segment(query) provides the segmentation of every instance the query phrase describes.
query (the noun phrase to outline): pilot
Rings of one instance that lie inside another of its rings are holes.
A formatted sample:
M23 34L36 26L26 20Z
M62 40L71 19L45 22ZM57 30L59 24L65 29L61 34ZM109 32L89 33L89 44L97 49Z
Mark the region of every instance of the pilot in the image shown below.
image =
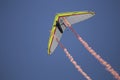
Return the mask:
M59 22L57 20L56 22L56 26L59 30L62 34L63 32L62 28Z

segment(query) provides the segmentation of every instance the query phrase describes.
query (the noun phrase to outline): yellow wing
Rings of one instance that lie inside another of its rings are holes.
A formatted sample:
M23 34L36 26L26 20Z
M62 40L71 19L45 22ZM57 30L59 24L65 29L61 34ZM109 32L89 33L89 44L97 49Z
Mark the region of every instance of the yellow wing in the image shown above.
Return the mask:
M56 22L57 20L60 24L63 31L63 33L66 28L65 24L64 23L63 17L65 17L68 21L70 24L74 24L85 20L91 17L96 13L92 12L84 11L80 12L79 11L75 12L70 12L60 13L56 14L53 24L50 35L48 43L48 53L49 55L53 53L56 48L58 44L55 39L54 36L55 34L59 41L61 39L62 35L62 34L58 28L57 26L56 28Z

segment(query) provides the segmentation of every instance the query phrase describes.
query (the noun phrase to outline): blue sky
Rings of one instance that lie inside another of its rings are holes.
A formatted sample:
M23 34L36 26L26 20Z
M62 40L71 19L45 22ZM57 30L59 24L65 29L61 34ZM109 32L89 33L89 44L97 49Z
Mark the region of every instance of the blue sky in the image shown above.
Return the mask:
M62 49L58 46L53 55L49 56L47 54L47 49L49 34L49 30L51 29L55 14L60 12L77 11L83 11L87 10L89 11L93 11L97 14L96 15L90 19L80 23L74 24L73 27L83 38L86 42L87 41L90 46L109 63L111 64L116 71L120 74L120 38L119 33L120 35L120 15L119 17L120 12L119 5L120 1L118 0L87 0L89 1L81 0L68 0L70 1L64 0L59 0L61 1L53 0L1 0L0 3L0 80L74 80L86 80L74 67L64 53ZM105 68L92 56L90 54L79 42L68 28L64 33L62 37L61 41L69 51L74 58L87 74L94 80L115 80L111 74L105 70Z

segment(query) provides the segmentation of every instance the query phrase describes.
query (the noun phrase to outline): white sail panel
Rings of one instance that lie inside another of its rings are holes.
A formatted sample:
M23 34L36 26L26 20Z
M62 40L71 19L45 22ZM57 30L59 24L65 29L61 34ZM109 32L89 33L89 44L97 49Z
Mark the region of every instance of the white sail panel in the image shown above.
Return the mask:
M85 20L93 16L93 14L80 14L78 15L66 16L66 18L70 24L74 24Z
M54 37L53 36L53 40L50 48L50 54L53 53L53 52L56 48L58 45L58 43ZM55 25L56 29L55 34L54 34L57 38L60 42L60 40L61 39L63 32L62 34L56 26ZM65 28L66 29L65 25L63 25L63 21L62 18L59 18L59 22L64 33Z

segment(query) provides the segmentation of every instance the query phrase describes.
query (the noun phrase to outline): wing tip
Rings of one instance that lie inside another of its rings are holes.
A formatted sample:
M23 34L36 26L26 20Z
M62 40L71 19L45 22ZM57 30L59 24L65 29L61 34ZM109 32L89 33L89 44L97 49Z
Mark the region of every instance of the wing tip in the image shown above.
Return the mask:
M88 13L92 13L90 14L95 15L95 12L91 11Z
M51 53L50 49L48 47L48 55L52 54Z
M48 55L52 55L50 54L54 53L49 50L51 49L48 49Z

